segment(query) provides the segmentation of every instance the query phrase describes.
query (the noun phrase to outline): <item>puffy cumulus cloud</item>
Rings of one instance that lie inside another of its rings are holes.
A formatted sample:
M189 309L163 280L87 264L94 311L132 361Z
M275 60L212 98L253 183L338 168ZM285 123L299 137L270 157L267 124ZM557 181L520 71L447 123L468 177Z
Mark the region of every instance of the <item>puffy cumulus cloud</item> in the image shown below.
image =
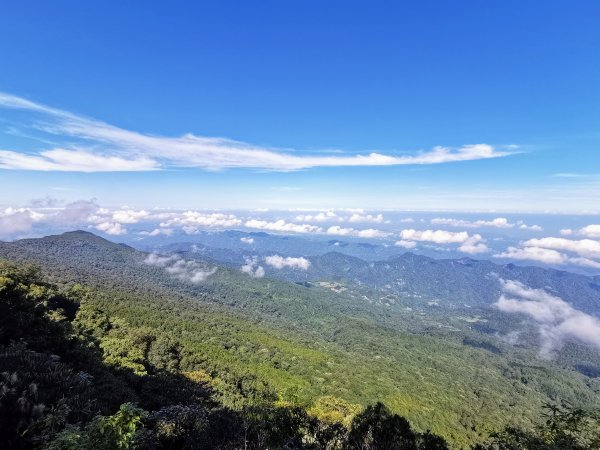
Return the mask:
M105 233L109 235L122 235L127 234L127 229L117 222L101 222L95 226L96 229Z
M152 170L173 167L192 167L214 170L226 168L247 168L289 171L317 167L414 165L437 164L494 158L508 156L510 152L500 151L487 144L466 145L459 148L436 147L432 150L408 155L393 155L374 152L360 155L349 154L335 155L325 153L317 154L302 154L277 150L222 138L206 137L189 134L178 137L165 137L140 133L124 129L96 120L79 116L69 112L30 101L13 95L0 93L0 107L28 111L29 124L14 124L43 134L40 140L51 134L54 141L60 141L56 149L42 150L35 154L11 150L0 150L0 168L18 170L97 172L104 171L129 171ZM65 148L74 138L81 143L78 148Z
M187 211L183 213L175 213L169 214L170 218L159 225L162 227L179 227L183 229L186 234L197 234L201 228L221 228L234 227L239 225L243 222L233 214L213 213L204 213L196 211Z
M283 257L279 255L271 255L264 258L265 263L270 266L274 267L276 269L290 268L294 269L307 270L310 266L310 262L308 259L301 257Z
M499 310L509 313L523 314L534 320L538 325L541 341L541 355L545 357L551 356L553 351L560 348L567 339L575 339L600 349L600 322L598 318L578 310L562 299L541 289L532 289L516 281L507 281L501 280L502 286L502 293L495 305Z
M353 213L348 219L349 222L354 222L377 223L382 223L384 222L384 218L382 214L372 215L371 214L367 214Z
M575 240L571 239L554 237L547 237L538 239L530 239L523 242L520 247L510 247L505 251L494 256L500 258L535 261L547 264L556 265L564 265L568 264L595 269L600 269L600 241L588 239Z
M65 205L65 206L47 214L48 220L58 224L69 225L84 223L90 221L94 214L105 211L93 200L79 200Z
M536 261L548 264L565 264L568 260L567 256L555 250L536 247L531 247L519 248L512 246L505 251L501 253L493 255L494 257L499 258Z
M458 250L464 253L473 254L477 254L484 253L489 251L489 249L485 243L481 235L477 234L471 236L463 243L458 247Z
M459 232L454 232L442 230L430 230L418 231L414 229L405 229L400 232L400 236L403 240L432 242L439 244L464 243L469 238L469 234L465 231Z
M570 259L569 257L569 262L573 263L573 264L585 267L596 269L600 269L600 262L592 260L593 259L582 257L571 257Z
M465 231L456 232L441 230L426 230L420 231L413 229L405 229L400 232L401 240L395 244L407 248L408 242L414 241L423 242L429 242L439 244L460 244L457 250L464 253L473 254L483 253L489 250L482 236L478 234L470 235Z
M128 209L126 210L117 210L112 213L112 220L119 223L124 224L133 224L137 223L141 220L148 218L149 214L146 210L138 210Z
M543 229L538 225L527 225L521 219L515 223L511 223L507 218L502 217L498 217L491 220L480 220L472 221L450 218L435 218L431 220L432 224L466 228L479 228L483 227L498 228L512 228L516 226L520 229L534 231L540 231Z
M591 258L600 258L600 241L589 239L574 240L570 239L553 237L544 237L546 238L534 239L529 239L522 244L527 247L539 247L548 249L552 249L560 251L565 251L574 253L580 256Z
M205 281L218 270L216 267L210 268L199 262L191 260L185 260L177 255L163 256L153 253L148 255L144 261L146 264L156 266L164 269L169 274L183 281L199 284Z
M361 230L348 227L332 226L326 230L326 234L332 235L345 236L351 236L365 238L383 238L387 237L391 235L391 233L376 229L363 229Z
M541 226L537 225L528 225L524 223L520 223L519 225L519 229L533 231L543 231L543 229Z
M296 220L303 222L316 222L339 221L344 220L333 211L327 211L325 212L320 212L316 214L304 214L296 216Z
M412 249L416 247L416 241L400 240L396 242L395 241L395 245L400 247L408 249Z
M573 234L573 230L571 229L561 229L560 232L561 235L565 236L569 236Z
M245 263L240 269L242 272L247 274L254 278L261 278L265 276L265 272L264 268L258 264L258 260L257 256L252 258L245 258Z
M248 237L241 237L240 240L242 243L250 245L254 243L254 238Z
M168 228L155 228L154 230L150 231L142 231L138 233L138 234L142 236L153 237L159 236L161 235L168 236L172 235L173 231L172 229Z
M98 217L93 215L101 208L93 201L85 201L83 200L70 203L60 207L55 207L49 208L45 205L38 208L18 208L10 207L0 211L0 236L9 236L17 233L29 231L36 224L42 224L56 226L68 226L93 223L98 223L106 221L106 217Z
M7 208L0 212L0 235L7 236L17 233L27 231L32 227L35 222L40 221L44 218L44 214L40 214L29 208Z
M245 222L244 227L272 231L282 232L305 233L314 233L321 232L323 228L309 224L298 224L285 221L281 219L274 222L270 222L256 219L250 219Z
M600 224L594 224L583 227L579 230L579 234L589 238L600 238Z

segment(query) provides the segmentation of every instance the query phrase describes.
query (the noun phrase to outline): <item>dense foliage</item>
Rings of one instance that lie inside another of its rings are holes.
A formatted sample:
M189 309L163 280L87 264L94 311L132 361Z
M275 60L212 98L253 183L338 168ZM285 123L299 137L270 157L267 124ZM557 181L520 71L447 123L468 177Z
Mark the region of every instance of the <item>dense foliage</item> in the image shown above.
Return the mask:
M443 450L449 448L444 439L429 432L421 433L414 431L408 421L379 402L363 409L334 397L323 397L308 411L278 398L273 392L253 379L236 379L239 396L245 406L233 410L219 403L205 374L190 373L180 376L180 346L176 340L156 336L151 329L133 330L94 307L90 299L95 294L76 285L66 293L42 281L34 268L0 263L0 444L1 448L94 449L193 449L264 449L271 448L324 449L372 449ZM511 427L494 435L490 443L478 445L476 449L594 449L600 445L599 419L580 410L566 410L555 407L550 409L544 429L536 433Z
M534 358L531 352L490 343L484 335L458 328L461 318L446 320L453 328L440 326L435 316L422 316L416 311L399 312L365 302L358 296L267 279L257 280L233 270L220 269L203 284L185 283L159 268L143 264L145 255L125 246L116 245L84 233L26 241L4 246L1 253L15 261L33 260L43 268L45 284L36 272L21 262L5 269L5 278L14 279L28 292L21 297L35 300L31 316L24 305L0 317L14 317L1 325L4 347L0 370L10 378L21 364L35 364L24 373L50 372L65 382L73 396L63 396L67 406L58 405L54 389L40 389L44 414L54 411L52 430L43 432L79 449L109 423L126 430L128 417L136 417L135 445L200 448L202 438L226 448L274 448L312 445L316 448L383 448L379 440L388 428L403 429L400 414L410 420L415 445L433 445L437 438L427 430L443 436L448 443L457 448L484 441L494 429L535 429L545 402L568 403L589 409L600 405L598 381ZM45 445L49 439L23 424L38 422L39 409L32 400L28 419L15 419L29 445ZM23 393L31 379L21 375L13 392ZM376 424L357 426L355 419L369 420L375 407ZM368 440L356 445L356 433ZM71 376L56 375L59 369L67 371ZM411 328L421 323L417 334Z

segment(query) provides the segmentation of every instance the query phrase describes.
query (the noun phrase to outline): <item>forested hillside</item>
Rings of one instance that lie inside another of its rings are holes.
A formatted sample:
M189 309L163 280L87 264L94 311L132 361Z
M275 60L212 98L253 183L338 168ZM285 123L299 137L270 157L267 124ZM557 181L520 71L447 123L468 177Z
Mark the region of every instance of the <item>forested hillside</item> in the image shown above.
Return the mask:
M160 264L148 264L148 255L87 233L77 232L58 236L0 244L0 256L13 262L2 265L2 358L3 386L2 410L7 446L18 447L84 448L96 439L115 439L140 448L384 448L444 448L442 441L426 431L440 435L454 448L465 448L490 438L490 433L509 427L501 439L539 439L540 448L594 448L589 434L575 447L543 447L569 435L561 426L546 436L528 432L541 423L544 404L573 405L555 420L559 422L575 411L586 424L591 420L584 412L600 407L599 380L536 358L530 350L498 345L492 352L480 336L465 330L418 334L408 330L409 315L392 309L375 307L360 298L319 286L309 287L267 278L257 280L238 271L196 261L179 264L194 272L182 272ZM14 407L26 400L23 417L14 416ZM25 265L28 261L39 265L39 273ZM200 281L188 275L209 274Z

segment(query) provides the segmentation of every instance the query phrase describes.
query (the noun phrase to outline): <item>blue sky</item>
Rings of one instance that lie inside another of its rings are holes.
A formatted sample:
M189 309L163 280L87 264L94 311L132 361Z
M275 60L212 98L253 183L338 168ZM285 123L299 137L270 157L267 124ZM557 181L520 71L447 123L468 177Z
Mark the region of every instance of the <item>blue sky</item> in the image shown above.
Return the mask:
M0 8L0 144L0 204L15 207L46 196L72 201L95 198L100 204L156 207L243 209L291 207L543 212L600 211L600 26L600 4L594 1L464 2L185 2L49 2L5 1Z

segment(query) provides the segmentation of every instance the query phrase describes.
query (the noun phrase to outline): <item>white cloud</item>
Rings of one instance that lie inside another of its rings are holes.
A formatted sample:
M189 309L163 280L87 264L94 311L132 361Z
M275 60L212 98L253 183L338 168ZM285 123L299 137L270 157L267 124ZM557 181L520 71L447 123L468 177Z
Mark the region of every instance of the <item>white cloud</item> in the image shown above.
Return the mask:
M435 218L431 220L432 224L466 228L479 228L483 227L498 228L512 228L516 226L523 230L540 231L543 229L538 225L527 225L521 219L515 223L511 223L507 218L502 217L498 217L491 220L480 220L472 221L450 218Z
M146 157L131 159L113 155L101 155L95 154L90 151L82 150L55 149L42 151L38 155L33 155L6 150L0 150L0 169L46 171L61 171L90 173L94 172L147 171L158 169L158 163Z
M437 147L430 151L411 155L387 155L375 152L364 155L301 155L252 145L227 139L196 136L191 134L173 138L148 135L119 128L103 122L78 116L68 112L36 103L8 94L0 94L0 107L25 110L43 118L26 125L65 139L64 145L70 148L69 137L88 143L75 149L56 148L42 151L37 154L28 154L7 150L0 151L0 168L27 170L50 170L90 172L99 171L123 171L154 170L167 167L196 167L208 169L239 168L250 168L280 170L296 170L314 167L355 166L378 166L435 164L502 157L511 153L496 150L488 144L466 145L457 149Z
M254 238L246 237L241 237L240 240L243 243L248 244L250 245L254 243Z
M142 231L138 233L139 235L144 236L153 237L161 235L169 236L173 234L173 230L169 228L157 228L151 231Z
M416 247L416 242L412 241L404 240L400 240L395 243L396 247L397 246L408 249L412 249Z
M277 269L290 268L294 269L307 270L310 266L310 262L308 259L301 257L283 257L279 255L272 255L264 258L265 263Z
M70 203L62 207L53 207L49 209L44 206L40 208L18 208L10 207L0 211L0 236L9 236L16 233L28 231L36 224L45 224L62 226L73 225L88 223L105 222L107 218L98 218L94 221L90 220L91 215L100 208L94 201L82 201L84 200Z
M542 343L540 354L546 357L550 356L554 350L560 348L566 339L575 339L600 349L600 323L599 319L576 309L559 297L552 295L541 289L532 289L516 281L507 281L501 280L503 293L494 305L503 312L525 314L537 322Z
M78 224L90 221L93 214L100 212L106 212L106 210L102 211L95 201L80 200L68 204L52 213L48 213L47 216L48 221L59 224L68 225ZM104 221L104 219L99 221Z
M400 237L404 240L416 241L433 242L439 244L460 243L464 243L469 239L469 235L466 231L458 232L454 232L442 230L432 230L418 231L414 229L405 229L400 232Z
M151 252L144 261L146 264L164 268L165 271L178 279L196 284L203 282L217 271L217 267L209 268L197 261L189 260L185 260L176 255L166 256L162 256Z
M532 239L525 241L523 245L527 247L538 247L575 253L580 256L591 258L600 258L600 241L588 239L574 240L563 238L549 237L538 239Z
M485 241L480 234L469 235L466 231L456 232L441 230L430 230L418 231L414 229L405 229L400 232L401 240L395 244L407 248L408 242L412 241L427 242L432 242L438 244L461 244L456 250L470 254L477 254L486 252L490 249L485 245Z
M528 225L523 223L519 225L519 229L525 230L536 231L542 231L543 229L541 226L537 225Z
M500 258L507 258L511 259L536 261L548 264L562 265L569 264L596 269L600 268L600 249L600 242L595 240L588 239L576 240L554 237L546 237L539 239L530 239L522 243L521 248L513 247L509 247L506 251L493 256Z
M359 222L378 223L382 223L384 222L384 218L382 214L373 215L369 214L363 214L355 213L350 216L349 221L350 222Z
M41 220L44 216L29 208L8 208L3 211L0 211L0 235L5 235L7 236L12 234L29 230L35 222Z
M197 234L200 228L221 228L234 227L239 225L243 222L233 214L213 213L203 213L195 211L187 211L180 214L171 214L171 218L159 224L162 227L181 227L186 234Z
M571 257L570 259L569 257L569 262L580 266L587 267L595 269L600 269L600 262L587 258L583 257Z
M485 243L483 243L483 239L481 235L476 234L469 237L463 244L458 247L458 250L464 253L473 254L477 254L484 253L489 251L489 249Z
M96 229L110 235L122 235L127 234L127 229L123 227L120 223L116 222L102 222L95 226Z
M151 253L145 258L144 262L149 265L153 265L159 267L165 267L178 260L180 258L174 255L170 256L162 256L156 253Z
M149 215L148 211L143 210L135 211L137 210L128 209L126 210L118 210L112 213L112 220L119 223L124 224L134 224L148 217Z
M483 227L508 228L514 227L514 224L510 223L506 218L499 217L488 221L484 220L470 221L458 219L448 218L435 218L431 220L432 224L453 226L454 227L476 228Z
M583 227L579 230L579 234L589 238L600 238L600 224L594 224Z
M262 220L252 219L245 222L244 226L248 228L252 228L272 231L300 233L315 233L323 230L319 227L308 224L298 224L287 222L281 219L274 222L270 222Z
M317 214L311 214L297 215L296 220L303 222L315 222L338 221L342 220L335 212L332 211L320 212Z
M331 226L326 230L326 234L332 235L345 236L350 236L366 238L384 238L390 235L391 233L375 229L366 229L360 230L352 228L346 228L338 226Z
M564 236L568 236L573 234L573 230L571 229L561 229L560 232L560 234Z
M258 260L256 256L252 258L246 258L245 261L246 263L242 266L240 270L245 273L255 278L261 278L265 276L265 271L262 266L258 265Z
M555 250L536 247L531 247L519 248L512 246L503 252L492 256L499 258L503 258L519 260L528 260L541 262L547 264L565 264L568 259L565 255Z

